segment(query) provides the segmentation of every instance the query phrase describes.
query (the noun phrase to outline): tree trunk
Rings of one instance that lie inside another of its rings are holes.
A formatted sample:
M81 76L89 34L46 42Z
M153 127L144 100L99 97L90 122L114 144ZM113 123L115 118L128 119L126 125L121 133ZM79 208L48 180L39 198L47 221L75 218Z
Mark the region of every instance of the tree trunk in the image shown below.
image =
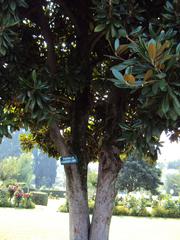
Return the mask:
M71 165L65 165L64 169L66 174L66 191L68 196L69 208L69 231L70 235L69 240L88 240L90 222L89 219L88 198L87 195L87 162L83 162L85 163L80 167L79 164ZM57 148L58 152L63 156L67 156L70 155L69 149L65 143L63 136L60 133L60 131L56 124L53 124L51 128L50 135L52 140Z
M79 171L77 165L73 165L71 166L65 166L66 178L67 190L69 205L69 226L70 240L88 240L89 228L90 224L89 217L88 203L87 198L87 193L86 189L82 186L82 183Z
M118 160L113 160L108 156L107 158L108 153L104 159L104 155L100 160L98 174L98 183L96 195L96 199L92 222L91 227L89 240L108 240L109 238L109 231L112 214L112 212L114 204L114 200L117 192L115 187L118 174L119 171L121 166L121 162L118 158Z

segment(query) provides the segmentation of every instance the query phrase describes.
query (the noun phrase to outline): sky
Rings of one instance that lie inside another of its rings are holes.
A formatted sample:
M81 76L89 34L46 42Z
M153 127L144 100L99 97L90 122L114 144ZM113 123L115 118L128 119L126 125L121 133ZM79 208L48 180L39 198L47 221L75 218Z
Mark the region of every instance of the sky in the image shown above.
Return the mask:
M168 139L164 132L163 132L161 136L161 141L164 142L163 147L161 149L161 153L158 157L158 159L160 162L163 161L172 161L180 159L180 142L178 143L175 142L171 143Z

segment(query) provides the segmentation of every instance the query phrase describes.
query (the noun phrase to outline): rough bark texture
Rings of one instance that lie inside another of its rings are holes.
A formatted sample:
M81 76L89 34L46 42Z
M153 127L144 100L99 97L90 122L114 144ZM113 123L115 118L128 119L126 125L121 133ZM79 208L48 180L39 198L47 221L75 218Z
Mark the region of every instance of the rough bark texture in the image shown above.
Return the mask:
M85 190L82 185L79 171L77 165L73 165L71 166L66 166L65 169L66 175L67 189L69 204L69 218L70 240L88 240L89 226L90 222L89 221L89 215L88 206L87 195Z
M85 172L87 172L87 165L85 169L81 167L80 169L78 165L67 165L66 167L65 165L66 180L66 184L69 206L69 226L70 240L88 240L89 228L90 224L89 217L88 203L87 198L87 194L86 181L84 184L82 176L86 176ZM56 124L54 124L51 128L51 138L62 156L68 156L70 153L64 141L64 139L60 133L60 131Z
M91 227L89 240L108 240L109 238L109 230L111 219L114 201L117 192L115 187L118 173L120 169L121 165L121 164L120 160L116 160L112 161L112 160L107 152L104 152L102 157L100 160L99 168L98 183L96 195L96 200Z

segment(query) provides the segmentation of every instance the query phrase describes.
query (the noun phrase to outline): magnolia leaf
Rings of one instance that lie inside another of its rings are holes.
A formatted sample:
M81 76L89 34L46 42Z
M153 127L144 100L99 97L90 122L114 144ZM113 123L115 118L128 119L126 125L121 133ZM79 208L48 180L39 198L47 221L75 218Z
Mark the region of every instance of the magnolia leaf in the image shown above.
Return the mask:
M153 70L151 69L150 69L145 73L144 77L144 81L146 81L152 78L153 74Z
M120 45L116 51L116 55L119 56L123 53L127 51L128 49L128 45L127 44L124 44Z
M135 77L131 74L125 74L124 77L125 81L127 81L129 83L134 85L135 83Z
M169 99L168 94L163 98L162 105L162 111L165 115L168 111L169 109Z
M118 38L115 40L114 47L116 51L117 51L117 50L119 47L120 46L120 42Z
M180 43L179 43L176 48L176 54L179 55L180 55Z
M132 31L129 35L134 35L140 33L142 29L142 26L138 26L137 28Z
M120 37L126 37L127 35L127 33L125 29L120 29L118 32Z
M117 70L117 69L113 68L111 69L113 74L116 78L117 79L122 83L125 83L123 75Z
M105 29L106 25L104 24L100 24L96 26L94 30L94 32L100 32Z
M157 49L156 48L156 44L155 39L154 41L153 39L149 41L148 46L148 53L151 60L154 60L156 56Z
M37 77L37 75L36 70L33 70L32 73L32 77L33 81L36 81Z

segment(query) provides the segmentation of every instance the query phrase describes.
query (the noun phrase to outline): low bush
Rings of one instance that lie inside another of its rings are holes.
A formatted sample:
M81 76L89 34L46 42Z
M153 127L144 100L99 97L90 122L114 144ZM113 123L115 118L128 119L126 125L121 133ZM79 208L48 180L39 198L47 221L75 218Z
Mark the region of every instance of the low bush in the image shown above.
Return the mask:
M176 218L180 218L180 197L179 200L174 200L169 196L167 196L160 200L151 200L144 198L143 197L138 199L133 196L127 196L126 198L122 199L117 199L113 210L113 215L120 216L129 216L150 217L161 217ZM69 208L66 200L66 203L60 206L58 210L58 211L63 212L69 212ZM90 214L94 213L93 212L95 201L92 199L88 201L89 209Z
M23 198L21 202L21 206L22 208L31 209L35 208L35 204L33 203L31 199L31 195L29 193L25 193Z
M91 199L91 200L88 201L89 211L90 214L92 214L94 209L95 203L95 201Z
M175 218L180 218L180 198L177 200L173 200L171 196L170 195L166 195L162 200L158 202L154 208L153 206L152 215L152 216L156 217L160 217Z
M8 190L4 188L5 189L0 189L0 207L11 207L11 203Z
M59 213L60 212L67 213L69 212L69 205L67 199L66 202L58 208Z
M37 205L42 205L47 206L48 202L48 194L43 192L32 192L30 193L31 195L32 201Z
M113 210L113 215L122 216L128 216L130 213L127 207L123 206L115 206Z

